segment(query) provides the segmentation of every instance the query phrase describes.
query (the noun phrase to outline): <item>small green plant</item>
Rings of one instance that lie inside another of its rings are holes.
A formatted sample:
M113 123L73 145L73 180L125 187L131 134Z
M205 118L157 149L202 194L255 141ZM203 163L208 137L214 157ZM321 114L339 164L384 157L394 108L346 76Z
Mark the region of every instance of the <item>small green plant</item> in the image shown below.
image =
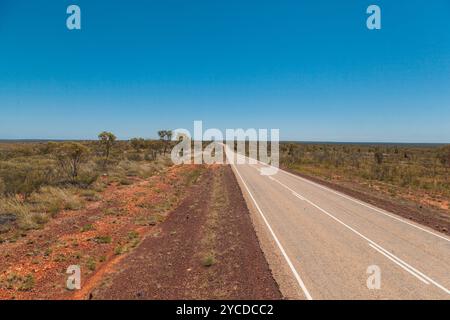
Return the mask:
M124 247L119 245L120 246L118 246L114 249L114 253L115 255L119 255L125 252L125 248Z
M101 200L101 196L94 190L88 190L90 189L81 191L80 195L86 200L89 201L97 201Z
M68 259L62 254L58 254L55 258L54 261L57 262L64 262Z
M108 244L112 242L112 240L111 236L107 235L105 236L98 236L94 238L94 240L96 243L103 244Z
M35 284L35 280L33 275L31 274L25 275L27 276L22 276L15 273L9 273L5 278L1 279L0 280L0 288L5 288L11 290L11 289L15 289L21 291L29 291L33 289Z
M33 275L29 274L24 278L18 288L19 291L29 291L33 289L35 284L35 280Z
M130 185L134 183L130 180L128 179L122 179L118 182L122 185Z
M87 268L91 271L95 271L96 267L96 262L94 258L93 257L89 257L86 263Z
M155 215L151 215L153 216L150 216L148 220L148 224L152 226L156 225L158 222L158 220L156 216Z
M130 240L137 239L140 237L139 233L135 231L132 231L128 233L128 237Z
M80 230L81 232L85 232L89 231L94 230L94 228L92 224L87 224L83 226Z
M122 215L122 210L121 210L117 208L109 208L105 210L105 214L108 215L118 216Z
M33 222L39 225L42 225L48 222L50 218L48 214L42 213L35 213L31 215L31 218Z
M213 254L210 253L203 257L202 261L202 265L206 267L209 267L215 264L216 262L215 258Z
M47 248L44 252L44 256L50 256L52 252L52 249L51 248Z
M75 252L72 257L78 260L80 260L82 258L82 254L79 252Z

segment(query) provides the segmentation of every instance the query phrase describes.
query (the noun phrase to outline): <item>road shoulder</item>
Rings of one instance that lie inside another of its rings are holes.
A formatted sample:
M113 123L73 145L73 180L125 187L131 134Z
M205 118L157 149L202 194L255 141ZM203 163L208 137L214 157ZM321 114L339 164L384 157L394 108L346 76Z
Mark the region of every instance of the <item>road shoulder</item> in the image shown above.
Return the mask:
M177 209L170 213L156 234L145 238L139 247L119 263L113 272L106 276L96 289L84 298L101 299L278 299L282 297L259 245L244 199L229 166L212 166L200 179L198 183Z

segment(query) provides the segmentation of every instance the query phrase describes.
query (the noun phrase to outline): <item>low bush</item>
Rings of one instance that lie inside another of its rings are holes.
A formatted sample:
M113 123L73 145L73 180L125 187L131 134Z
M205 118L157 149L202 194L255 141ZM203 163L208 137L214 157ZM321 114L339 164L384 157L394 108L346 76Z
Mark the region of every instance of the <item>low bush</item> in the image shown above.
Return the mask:
M0 195L3 195L5 192L6 186L2 178L0 178Z
M57 214L60 210L80 210L83 206L83 202L75 195L68 189L65 189L53 187L43 187L39 192L35 192L30 196L29 201L35 206L35 210L44 212L49 213L53 215Z
M216 263L215 256L211 253L210 253L206 255L202 258L202 265L206 267L210 267Z
M27 276L22 276L15 273L12 273L5 276L1 279L0 280L0 288L11 289L22 291L29 291L33 289L35 284L35 280L33 275L31 274L25 275Z
M16 223L19 228L23 230L28 230L33 229L38 227L36 221L34 221L31 206L20 199L16 197L2 197L0 200L0 214L10 214L16 216Z
M14 162L10 161L6 162L0 162L0 176L2 180L3 188L2 193L11 194L22 194L26 196L37 190L44 185L49 185L56 182L57 170L53 167L51 162L47 161L35 161L30 159L26 162Z

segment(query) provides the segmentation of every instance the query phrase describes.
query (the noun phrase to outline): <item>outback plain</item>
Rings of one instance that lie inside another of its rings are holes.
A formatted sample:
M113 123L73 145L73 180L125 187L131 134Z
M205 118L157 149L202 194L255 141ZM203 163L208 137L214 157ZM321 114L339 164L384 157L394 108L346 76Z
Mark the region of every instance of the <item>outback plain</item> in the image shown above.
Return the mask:
M173 146L170 129L158 132L159 140L135 139L120 141L110 132L101 132L98 141L2 141L0 148L0 299L275 299L290 298L267 248L250 213L252 209L238 176L230 165L172 165L169 152ZM450 147L443 145L305 143L284 141L280 145L280 165L288 172L392 213L403 219L422 225L444 235L450 235ZM66 288L67 268L72 265L80 265L83 285L79 291Z

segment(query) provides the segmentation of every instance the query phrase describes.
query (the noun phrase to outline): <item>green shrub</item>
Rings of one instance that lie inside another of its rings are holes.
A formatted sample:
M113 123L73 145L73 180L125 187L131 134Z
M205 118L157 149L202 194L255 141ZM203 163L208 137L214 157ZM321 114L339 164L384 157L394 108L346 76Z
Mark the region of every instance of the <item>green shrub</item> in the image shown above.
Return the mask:
M94 238L94 240L96 243L103 244L108 244L112 242L112 240L111 236L107 235L108 236L98 236Z
M18 289L20 291L29 291L33 289L35 284L35 280L33 275L29 274L23 280L21 284Z
M125 248L124 247L119 245L120 246L118 246L114 249L114 253L115 255L119 255L125 252Z
M57 214L60 210L80 210L83 206L83 202L75 195L67 189L64 189L52 187L43 187L39 192L35 192L30 196L29 201L34 204L36 209L39 211L43 211L49 213L53 215Z
M127 155L127 159L130 161L142 161L143 158L142 157L139 153L132 153Z
M37 190L42 186L51 184L55 182L56 171L54 167L52 167L50 163L45 161L36 161L28 159L26 162L0 162L0 176L3 182L4 193L11 194L21 194L28 195Z
M120 182L121 185L130 185L134 183L130 180L128 179L121 179Z
M80 232L85 232L89 231L94 230L94 226L91 224L87 224L83 226L80 230Z
M4 182L2 178L0 176L0 195L3 195L6 189L5 183Z
M10 274L3 278L5 279L0 280L0 288L13 289L21 291L29 291L33 289L35 284L35 280L33 275L31 274L25 275L27 276L22 276L15 273Z
M99 176L99 173L91 170L88 171L86 170L84 171L83 171L78 175L77 182L78 185L83 188L87 188L94 184L97 180Z
M210 253L203 257L202 261L202 265L206 267L209 267L215 264L216 262L215 258L213 254Z
M96 265L96 263L95 259L91 257L89 257L86 263L87 268L92 271L95 271L97 263Z
M97 201L101 200L101 196L94 190L86 189L87 190L82 190L80 193L80 195L86 199L88 201Z
M90 149L83 144L75 142L66 142L64 143L54 143L52 152L54 155L58 163L60 168L73 183L77 181L80 171L82 163L86 162L90 151Z
M20 229L24 230L28 230L37 228L38 226L33 219L33 215L31 211L31 206L23 201L17 198L13 197L4 197L0 199L0 213L5 214L14 214L17 218L17 225Z

